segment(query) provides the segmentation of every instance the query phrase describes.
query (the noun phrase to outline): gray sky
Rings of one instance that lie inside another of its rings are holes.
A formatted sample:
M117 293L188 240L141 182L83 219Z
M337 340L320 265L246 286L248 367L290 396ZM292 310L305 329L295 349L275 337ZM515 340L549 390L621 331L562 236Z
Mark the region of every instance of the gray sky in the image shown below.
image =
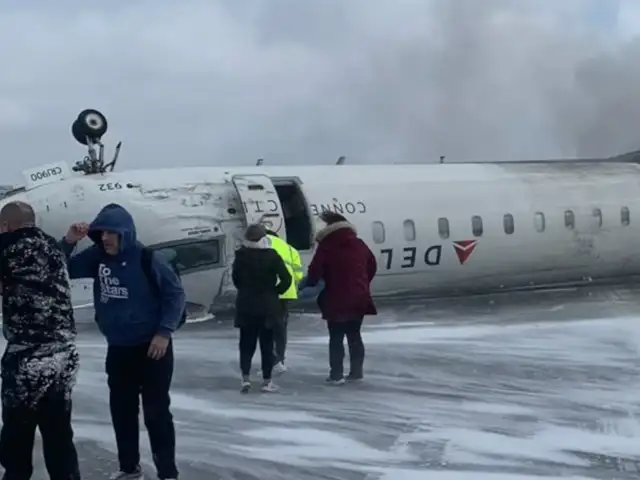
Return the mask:
M70 124L82 108L101 108L112 124L106 139L111 150L119 138L124 141L119 168L166 166L253 164L259 156L274 164L332 163L342 154L354 163L428 162L445 153L451 160L483 160L614 154L640 147L640 35L640 3L636 0L413 0L114 0L97 7L81 0L9 0L0 5L0 56L4 61L0 84L0 183L18 182L21 169L52 161L81 159L85 151L70 137Z

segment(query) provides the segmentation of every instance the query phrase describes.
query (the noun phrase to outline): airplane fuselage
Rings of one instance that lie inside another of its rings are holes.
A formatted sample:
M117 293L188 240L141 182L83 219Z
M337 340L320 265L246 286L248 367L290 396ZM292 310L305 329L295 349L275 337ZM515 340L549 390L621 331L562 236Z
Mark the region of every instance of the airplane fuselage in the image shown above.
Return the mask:
M431 296L491 292L517 288L534 288L583 283L587 279L611 279L640 273L640 260L635 250L640 228L634 213L639 211L640 167L634 163L555 163L504 164L360 165L248 167L194 167L127 171L93 175L75 174L59 163L60 174L51 174L51 164L25 172L26 190L11 194L1 201L24 200L35 206L41 228L56 237L62 237L71 222L90 221L103 206L114 201L132 212L140 241L156 249L175 252L189 301L206 308L234 297L229 268L247 222L263 221L299 250L306 266L312 258L318 213L326 209L345 215L377 256L379 270L372 287L375 296L415 293ZM78 249L91 245L85 239Z

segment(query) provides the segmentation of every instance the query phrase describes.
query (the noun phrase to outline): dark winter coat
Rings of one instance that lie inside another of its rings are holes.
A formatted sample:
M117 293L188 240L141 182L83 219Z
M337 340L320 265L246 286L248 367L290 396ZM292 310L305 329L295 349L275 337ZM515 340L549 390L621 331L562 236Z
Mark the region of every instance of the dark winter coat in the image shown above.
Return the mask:
M263 237L260 241L256 242L245 241L242 247L236 251L232 269L232 279L237 290L236 305L236 319L235 326L241 328L259 323L271 328L282 318L279 297L289 289L292 279L282 259L275 250L271 248L267 238Z
M348 321L368 315L376 315L377 311L370 292L370 284L377 271L377 263L375 257L369 248L357 235L354 226L348 222L337 222L326 227L318 232L316 236L318 246L308 270L306 285L311 286L316 285L320 279L324 280L325 286L318 297L318 305L325 320L333 322Z
M3 330L7 344L2 360L2 401L5 406L22 405L34 408L51 387L63 391L70 397L78 369L78 355L75 344L76 330L68 275L65 257L56 240L35 227L26 227L0 236L0 273L2 281Z

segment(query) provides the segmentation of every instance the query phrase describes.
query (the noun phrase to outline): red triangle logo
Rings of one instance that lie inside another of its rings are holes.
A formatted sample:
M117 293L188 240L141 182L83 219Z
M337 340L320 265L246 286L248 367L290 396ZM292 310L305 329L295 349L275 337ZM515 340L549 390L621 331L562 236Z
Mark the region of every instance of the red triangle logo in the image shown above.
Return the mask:
M467 261L473 252L477 244L477 240L465 240L461 241L454 241L453 246L460 263L460 265L464 265Z

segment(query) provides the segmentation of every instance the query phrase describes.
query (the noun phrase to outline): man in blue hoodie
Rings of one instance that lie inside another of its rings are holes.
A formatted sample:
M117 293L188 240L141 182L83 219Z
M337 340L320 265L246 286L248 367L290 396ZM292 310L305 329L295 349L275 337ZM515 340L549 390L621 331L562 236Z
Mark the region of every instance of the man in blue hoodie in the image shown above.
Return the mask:
M178 475L175 459L175 432L169 394L174 365L171 336L179 324L185 305L185 295L179 279L168 263L159 255L152 256L151 270L161 295L156 294L142 266L143 245L136 240L136 230L132 216L121 205L109 204L102 209L90 225L83 223L73 224L61 244L68 257L68 270L71 278L93 278L95 319L108 344L106 368L110 393L110 410L117 443L120 469L111 479L142 479L140 467L138 414L139 398L141 394L145 422L159 479L163 480L176 479ZM77 242L87 235L95 244L74 256L70 256Z

